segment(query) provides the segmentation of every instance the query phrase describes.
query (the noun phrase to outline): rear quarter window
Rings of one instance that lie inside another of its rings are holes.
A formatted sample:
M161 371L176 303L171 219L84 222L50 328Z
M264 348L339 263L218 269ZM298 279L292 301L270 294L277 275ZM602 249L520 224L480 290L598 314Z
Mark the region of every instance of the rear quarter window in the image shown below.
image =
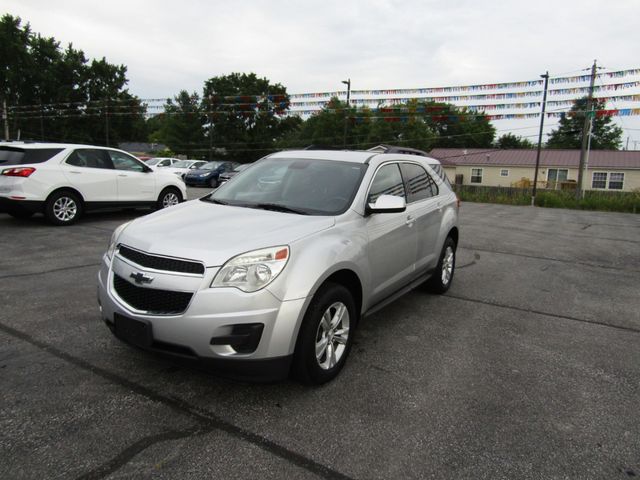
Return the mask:
M45 162L61 152L64 148L31 148L27 149L15 147L10 147L2 146L0 149L0 166L13 165L19 165L39 163Z

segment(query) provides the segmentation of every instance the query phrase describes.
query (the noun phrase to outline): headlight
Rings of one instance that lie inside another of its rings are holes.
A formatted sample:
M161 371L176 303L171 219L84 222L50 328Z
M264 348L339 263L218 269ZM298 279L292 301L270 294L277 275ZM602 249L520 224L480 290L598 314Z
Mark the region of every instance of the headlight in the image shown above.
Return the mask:
M119 237L122 232L132 221L129 221L117 227L114 231L111 237L106 255L111 260L115 251L117 245L117 241Z
M212 282L211 287L235 287L245 292L253 292L263 288L274 280L284 268L289 258L289 248L286 246L279 246L254 251L239 255L228 261L220 270Z

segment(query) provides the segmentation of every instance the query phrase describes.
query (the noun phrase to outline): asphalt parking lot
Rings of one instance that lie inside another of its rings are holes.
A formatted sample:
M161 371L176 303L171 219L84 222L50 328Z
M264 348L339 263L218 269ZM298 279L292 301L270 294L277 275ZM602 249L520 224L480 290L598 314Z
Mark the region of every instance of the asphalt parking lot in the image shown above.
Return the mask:
M144 212L95 213L72 227L51 227L39 216L22 222L0 214L0 433L0 478L261 478L334 478L613 479L640 476L640 215L589 212L467 203L461 208L461 242L454 285L444 297L415 291L362 322L348 364L335 381L316 389L289 382L267 385L238 383L189 369L121 344L101 322L96 305L96 272L114 227ZM192 199L207 190L189 189Z

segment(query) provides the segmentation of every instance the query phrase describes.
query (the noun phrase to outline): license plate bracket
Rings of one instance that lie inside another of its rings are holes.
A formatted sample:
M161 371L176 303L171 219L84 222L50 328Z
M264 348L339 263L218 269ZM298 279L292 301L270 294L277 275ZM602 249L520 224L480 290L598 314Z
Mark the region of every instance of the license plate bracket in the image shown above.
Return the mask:
M147 321L130 318L119 314L114 314L115 332L116 336L130 343L140 347L147 348L151 347L153 342L152 325Z

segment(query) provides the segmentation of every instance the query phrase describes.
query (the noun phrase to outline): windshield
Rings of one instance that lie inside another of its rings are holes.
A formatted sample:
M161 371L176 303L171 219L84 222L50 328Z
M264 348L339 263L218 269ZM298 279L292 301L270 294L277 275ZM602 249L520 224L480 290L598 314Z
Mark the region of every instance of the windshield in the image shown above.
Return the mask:
M359 163L310 159L268 158L256 163L248 170L232 182L226 183L204 200L236 206L293 212L312 215L335 215L344 213L353 201L367 166Z
M183 161L179 161L173 164L172 167L179 168L187 168L192 164L195 162L187 160L181 160Z
M220 166L223 163L214 161L206 164L201 167L200 168L204 170L213 170Z

